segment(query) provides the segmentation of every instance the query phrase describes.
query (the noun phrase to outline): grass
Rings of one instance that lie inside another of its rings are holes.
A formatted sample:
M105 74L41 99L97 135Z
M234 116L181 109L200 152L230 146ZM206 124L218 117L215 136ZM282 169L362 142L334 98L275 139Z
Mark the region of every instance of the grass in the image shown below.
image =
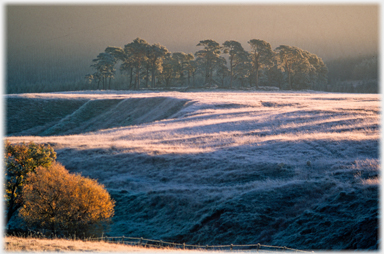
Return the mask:
M42 238L44 239L29 237L25 238L21 237L9 236L5 238L4 243L4 247L5 251L10 252L18 252L22 251L31 252L84 252L82 251L91 252L166 252L166 253L170 252L181 251L176 249L166 248L147 248L143 247L126 245L118 243L110 243L102 241L94 242L95 241L78 240L56 239L52 239Z
M7 95L7 99L15 114L6 117L12 119L15 130L19 130L19 119L27 118L33 120L27 112L39 112L35 126L7 137L12 143L33 141L37 143L50 143L58 154L57 159L72 172L96 179L106 186L116 203L115 215L108 235L121 236L137 236L174 242L209 245L258 243L307 250L378 249L378 215L379 185L380 99L379 95L293 92L234 92L226 91L204 92L162 92L85 91L43 94ZM38 136L30 130L36 127L47 128L38 119L50 119L48 114L37 110L37 102L64 100L96 100L77 111L69 110L72 106L68 104L68 113L56 127L68 127L78 121L78 131L69 127L71 136L66 130L47 137ZM34 110L18 106L16 99L33 99ZM122 100L113 106L98 109L90 106L98 104L105 105L107 100Z

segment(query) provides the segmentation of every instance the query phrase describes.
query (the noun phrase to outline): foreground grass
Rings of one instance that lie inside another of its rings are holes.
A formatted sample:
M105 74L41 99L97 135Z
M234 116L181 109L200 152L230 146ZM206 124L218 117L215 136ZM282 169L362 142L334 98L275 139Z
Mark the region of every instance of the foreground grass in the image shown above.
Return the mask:
M79 252L83 251L92 252L175 252L180 250L165 248L160 249L156 248L147 248L113 243L101 242L95 242L79 240L53 239L26 238L16 237L5 237L4 242L4 247L5 251L10 252L19 252L23 251L34 252Z

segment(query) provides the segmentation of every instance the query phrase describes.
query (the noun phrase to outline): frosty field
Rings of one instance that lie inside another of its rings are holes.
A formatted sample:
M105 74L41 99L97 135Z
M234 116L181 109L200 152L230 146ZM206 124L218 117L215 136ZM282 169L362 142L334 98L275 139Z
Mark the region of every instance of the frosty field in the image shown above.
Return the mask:
M116 201L115 215L108 236L131 236L193 244L245 244L258 243L302 249L378 249L378 212L380 116L380 94L348 94L293 92L232 92L228 91L194 92L129 92L111 91L6 95L7 138L12 142L50 143L57 153L57 160L71 171L96 179L106 187Z

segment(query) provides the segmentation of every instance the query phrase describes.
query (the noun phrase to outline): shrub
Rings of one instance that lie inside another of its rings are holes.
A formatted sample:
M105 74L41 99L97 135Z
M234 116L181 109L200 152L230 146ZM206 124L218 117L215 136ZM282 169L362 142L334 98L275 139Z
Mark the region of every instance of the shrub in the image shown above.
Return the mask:
M6 223L8 223L15 212L22 206L23 202L22 190L25 183L25 179L27 174L35 171L36 168L40 166L45 167L49 167L56 158L56 154L53 149L48 144L47 146L43 144L39 145L32 142L28 144L23 143L21 144L11 144L8 140L5 143L5 176L6 180L5 187L5 200L7 211L7 218Z
M38 167L35 173L29 173L27 176L27 184L23 187L24 204L20 212L21 217L29 224L43 229L47 229L53 232L63 232L75 234L84 233L91 226L108 220L114 215L114 202L107 191L105 190L103 185L98 184L96 180L89 179L76 174L71 174L60 164L56 162L47 168L43 167Z

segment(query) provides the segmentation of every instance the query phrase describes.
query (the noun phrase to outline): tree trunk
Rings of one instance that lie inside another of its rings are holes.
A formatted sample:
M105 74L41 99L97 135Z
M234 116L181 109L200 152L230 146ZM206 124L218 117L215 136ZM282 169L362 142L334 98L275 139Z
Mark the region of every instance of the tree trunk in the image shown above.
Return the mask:
M182 71L180 74L180 81L181 87L184 86L184 76Z
M290 69L288 69L288 81L290 90L292 90L291 74L291 73Z
M6 223L7 226L9 222L12 217L14 212L15 212L15 210L11 208L9 208L7 212Z
M140 72L138 68L136 71L136 76L134 89L137 90L139 88L140 84Z
M151 73L152 79L152 86L154 89L156 85L155 82L156 78L155 77L155 71L153 67L152 69L152 75Z
M140 75L141 63L139 60L138 64L136 76L137 80L136 87L135 87L137 91L140 87Z
M289 89L292 90L291 77L291 67L289 63L287 61L286 66L286 67L288 78Z
M211 68L210 71L209 82L209 86L212 86L213 80L213 68Z
M255 52L255 73L256 71L255 75L256 73L255 78L255 83L256 89L258 89L259 73L259 54L256 54Z
M207 84L209 84L210 66L210 62L208 58L207 60L206 67L205 82L204 86Z
M8 224L11 219L13 215L21 206L21 204L14 204L14 200L11 200L11 203L8 209L7 214L6 221L6 225L8 225Z
M146 86L148 89L149 85L149 68L146 68Z
M255 75L256 73L255 80L255 85L256 89L258 89L258 85L259 75L258 67L257 66L255 73L256 71Z
M231 57L230 60L230 76L231 74L230 81L230 89L232 89L233 75L233 57Z
M133 76L133 68L130 68L130 79L129 88L130 90L132 86Z

